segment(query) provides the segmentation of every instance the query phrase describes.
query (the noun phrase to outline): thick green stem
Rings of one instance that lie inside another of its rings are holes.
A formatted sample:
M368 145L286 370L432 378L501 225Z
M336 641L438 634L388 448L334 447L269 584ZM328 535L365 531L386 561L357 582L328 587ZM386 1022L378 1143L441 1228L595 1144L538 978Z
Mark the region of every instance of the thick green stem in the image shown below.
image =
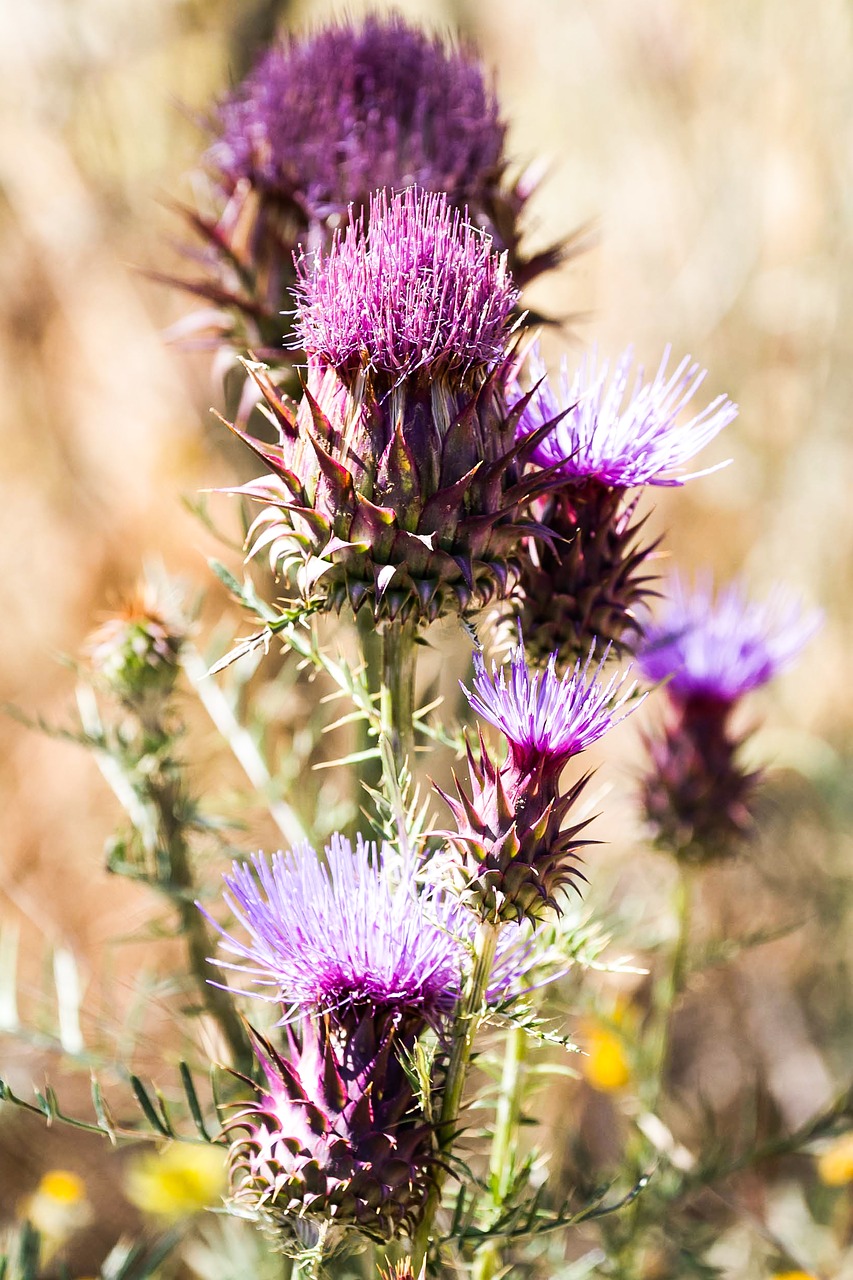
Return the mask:
M415 622L387 623L382 632L380 703L381 731L390 746L392 758L398 780L407 761L411 770L414 747L414 691L416 660Z
M450 1053L444 1087L442 1106L436 1134L439 1157L422 1218L413 1239L412 1253L414 1274L418 1275L429 1247L430 1235L447 1176L447 1157L450 1153L457 1133L457 1127L466 1078L476 1034L486 1009L486 996L497 944L499 925L483 920L479 925L474 944L474 961L453 1026Z
M492 1208L495 1215L499 1214L511 1188L513 1172L516 1165L517 1145L527 1047L527 1034L523 1027L514 1026L507 1035L499 1099L497 1104L489 1167ZM489 1241L478 1250L474 1260L473 1273L474 1280L489 1280L502 1269L502 1251L497 1241Z
M378 790L382 782L382 769L381 756L368 754L376 748L375 726L370 717L364 716L358 720L358 741L356 750L361 757L357 766L355 780L353 840L358 829L360 810L365 800L365 789ZM382 639L370 610L364 607L356 616L356 625L359 645L364 667L364 678L369 695L379 698L381 687L382 663Z

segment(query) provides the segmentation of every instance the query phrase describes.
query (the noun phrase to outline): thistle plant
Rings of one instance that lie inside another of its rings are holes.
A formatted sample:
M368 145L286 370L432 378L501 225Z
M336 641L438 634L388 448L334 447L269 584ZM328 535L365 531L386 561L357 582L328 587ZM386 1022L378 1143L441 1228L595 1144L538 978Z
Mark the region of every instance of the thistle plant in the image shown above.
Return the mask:
M390 197L381 191L372 198L369 223L353 218L328 250L300 261L295 324L309 357L304 395L296 412L281 398L263 371L253 371L280 436L276 447L249 441L272 473L238 490L266 504L249 533L253 555L266 547L272 567L286 571L295 561L304 597L319 598L324 608L370 608L377 623L419 624L505 597L514 587L523 535L536 527L523 510L542 482L538 473L524 474L524 463L537 439L515 442L516 427L525 402L510 410L505 396L517 357L512 347L512 311L518 295L505 262L488 239L451 209L445 197L412 190Z
M653 379L647 382L639 369L629 389L633 354L629 348L612 369L593 352L584 357L573 376L564 358L556 390L547 377L545 366L535 351L527 367L534 389L517 426L523 439L551 424L531 452L533 461L558 475L560 482L542 502L541 521L552 537L531 543L519 591L521 624L534 656L541 661L556 650L561 662L570 665L584 656L593 638L613 644L618 652L632 651L641 635L642 604L653 591L654 575L649 562L658 542L643 542L642 532L646 517L636 517L643 488L679 486L692 476L683 472L687 463L736 417L737 409L725 396L719 396L687 421L681 419L707 374L687 357L668 375L669 347Z
M628 712L621 710L634 691L634 684L620 693L627 676L601 679L607 653L591 674L592 649L585 664L560 680L553 655L544 671L530 672L521 642L511 657L509 678L494 665L490 677L481 654L474 654L475 678L472 690L463 689L471 706L478 714L501 730L508 742L508 754L500 768L490 758L481 734L479 761L468 751L472 796L456 781L458 800L442 794L454 816L456 829L446 832L448 847L442 864L463 900L484 919L514 920L526 918L535 922L560 908L560 890L582 878L577 854L587 841L580 837L587 820L568 824L572 806L579 800L588 776L562 791L561 780L566 764L599 739Z
M505 250L519 286L556 265L564 250L558 245L530 256L522 249L524 208L537 183L532 169L512 177L506 153L506 130L492 85L475 52L414 28L397 16L368 15L362 22L344 21L308 36L287 38L263 54L254 70L219 104L209 124L214 137L203 160L212 180L214 215L185 211L193 231L201 237L200 271L179 283L219 309L216 318L202 312L193 328L215 345L227 340L240 355L248 347L265 360L282 365L292 334L289 318L296 250L328 248L337 229L351 217L369 214L370 197L377 188L398 189L410 186L445 194L450 205L492 236L500 252Z
M118 1123L96 1078L93 1122L74 1120L48 1088L31 1105L0 1080L2 1101L118 1140L202 1143L229 1181L205 1252L199 1224L173 1228L142 1280L173 1249L206 1280L226 1274L277 1273L282 1252L297 1276L499 1276L703 1276L708 1243L691 1218L690 1196L769 1156L805 1149L853 1121L849 1094L798 1129L729 1153L687 1151L667 1127L673 1020L692 973L688 867L742 847L756 776L744 766L734 718L741 700L797 655L817 623L788 598L752 606L738 586L717 595L679 585L655 615L651 554L637 510L642 491L682 485L694 457L736 417L725 395L692 412L705 373L689 359L632 380L630 351L611 368L593 352L552 381L520 318L522 287L560 255L524 256L520 220L531 186L509 178L503 121L476 57L391 18L370 17L275 46L217 110L208 163L220 193L214 218L192 217L204 239L203 278L188 286L223 308L216 327L238 346L271 432L233 424L265 473L226 490L252 502L244 580L223 564L215 570L254 622L253 636L204 660L194 651L190 624L147 594L95 632L79 700L81 731L64 735L92 749L131 822L107 866L166 897L207 1022L171 1095L127 1073L143 1121ZM677 939L650 948L654 980L641 991L644 966L611 960L609 932L580 905L582 888L596 879L590 776L575 762L624 721L641 722L647 701L668 706L663 734L647 733L641 814L657 845L678 857ZM601 1093L625 1094L618 1168L605 1178L591 1164L562 1186L558 1153L533 1140L533 1082L591 1026L611 1060L585 1076ZM313 737L300 759L355 778L355 802L337 822L291 763L289 795L250 713L269 703L282 669L307 686L313 723L346 739L344 759L320 759ZM194 697L211 714L281 832L283 848L268 852L194 788L178 700ZM454 629L475 639L484 609L518 629L518 642L502 665L477 643L455 721L417 686L416 653L429 643L443 654ZM215 681L235 679L245 663L262 686L229 700ZM636 986L595 1006L594 982L610 974ZM140 1208L184 1222L162 1186ZM22 1227L21 1273L37 1270L38 1242ZM592 1251L568 1265L580 1223L596 1235ZM196 1067L213 1068L213 1096L198 1096ZM273 644L294 660L268 675ZM148 1194L159 1166L154 1156L141 1179ZM455 782L426 791L427 774ZM301 373L284 394L287 362ZM233 1268L227 1247L242 1222ZM265 556L279 587L257 568ZM637 668L615 665L636 650Z
M790 664L819 627L819 613L804 610L798 600L780 588L764 603L749 600L742 583L736 582L714 594L709 578L699 581L692 590L682 578L674 577L659 615L648 625L638 661L650 681L665 681L670 713L661 733L647 736L648 764L642 786L642 806L650 829L657 843L680 858L700 861L736 852L752 825L752 799L760 774L742 765L743 738L731 724L742 699Z

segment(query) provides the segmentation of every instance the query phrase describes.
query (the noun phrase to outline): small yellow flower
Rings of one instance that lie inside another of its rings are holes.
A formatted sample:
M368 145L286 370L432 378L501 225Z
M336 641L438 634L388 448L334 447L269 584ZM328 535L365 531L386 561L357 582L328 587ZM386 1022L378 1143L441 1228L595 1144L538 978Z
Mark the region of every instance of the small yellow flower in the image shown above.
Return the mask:
M812 1273L807 1273L801 1270L792 1270L794 1271L776 1272L771 1278L771 1280L818 1280Z
M625 1087L630 1081L632 1073L626 1049L626 1042L633 1038L637 1022L637 1010L626 997L619 995L616 1000L608 1019L586 1018L581 1025L580 1045L585 1055L582 1060L582 1071L585 1078L592 1087L601 1092L615 1092Z
M44 1254L47 1259L77 1230L87 1224L91 1217L91 1207L87 1199L85 1183L79 1176L72 1172L60 1169L51 1169L44 1174L34 1192L23 1200L19 1207L19 1216L29 1221L42 1237Z
M818 1157L817 1170L819 1178L825 1185L835 1187L845 1185L853 1181L853 1132L842 1135Z
M622 1039L616 1032L600 1024L592 1023L587 1026L584 1047L586 1055L583 1059L583 1074L592 1087L603 1092L614 1092L625 1087L630 1080L631 1074Z
M216 1204L224 1193L226 1186L226 1150L217 1146L180 1144L176 1143L159 1152L149 1151L132 1162L126 1175L125 1190L128 1200L145 1213L172 1222L199 1212Z

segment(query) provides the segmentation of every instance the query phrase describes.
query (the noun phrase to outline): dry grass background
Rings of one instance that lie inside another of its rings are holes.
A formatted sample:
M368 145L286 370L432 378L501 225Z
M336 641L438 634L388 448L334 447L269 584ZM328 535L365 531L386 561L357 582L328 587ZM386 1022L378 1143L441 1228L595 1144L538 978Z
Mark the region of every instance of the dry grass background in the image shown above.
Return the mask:
M822 638L762 705L766 751L789 768L773 791L768 833L752 869L722 872L705 899L705 925L740 927L807 903L812 924L778 949L743 963L736 1002L710 984L684 1035L712 1028L717 1058L694 1054L684 1068L721 1091L733 1068L719 1037L749 1014L760 1068L787 1120L807 1114L841 1078L853 1035L844 913L852 841L843 828L852 808L845 782L853 707L850 663L853 568L853 365L853 11L846 0L828 0L807 10L794 0L439 0L403 0L402 13L470 35L494 67L518 162L545 156L552 170L533 203L531 239L544 243L593 218L600 225L599 245L539 288L532 301L559 314L585 313L572 338L615 352L630 341L651 365L667 341L710 367L709 391L729 391L742 412L708 459L734 458L731 468L660 499L657 520L679 565L713 564L722 576L744 570L759 594L782 576L827 611ZM61 721L73 697L73 678L54 655L76 652L96 617L131 586L147 556L204 584L210 540L180 505L180 495L225 479L230 467L207 409L219 396L205 362L164 346L160 332L189 305L146 281L133 266L164 265L175 223L160 201L186 193L203 137L178 103L198 111L247 68L259 40L276 25L318 22L341 7L316 0L280 5L218 0L32 0L23 6L0 4L0 491L2 611L0 697ZM115 821L115 808L88 756L0 720L2 834L0 911L23 930L22 992L37 1005L46 953L58 943L72 948L87 982L86 1024L103 1020L118 1038L133 999L133 976L151 948L117 941L144 929L153 907L145 892L106 879L100 850ZM618 848L601 872L608 893L646 904L666 878L652 858L623 860ZM21 1085L46 1067L45 1054L8 1039L0 1071ZM211 738L201 740L198 774L212 788L223 779ZM1 1201L10 1205L43 1159L37 1151ZM157 1017L149 1021L148 1058L157 1061Z

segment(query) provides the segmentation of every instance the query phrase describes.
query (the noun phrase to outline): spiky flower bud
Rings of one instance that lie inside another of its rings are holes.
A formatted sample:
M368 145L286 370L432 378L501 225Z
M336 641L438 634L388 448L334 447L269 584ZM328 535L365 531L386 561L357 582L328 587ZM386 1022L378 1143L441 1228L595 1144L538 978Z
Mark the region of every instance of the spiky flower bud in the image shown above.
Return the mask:
M171 693L179 670L180 651L186 637L186 621L180 617L174 603L166 600L157 588L147 582L142 584L119 611L105 620L87 639L86 650L93 672L123 703L147 718L160 708Z
M803 613L800 603L780 590L764 604L750 601L738 582L714 595L709 581L700 582L692 593L679 578L674 579L661 617L649 625L637 659L650 680L667 680L669 716L661 735L647 738L648 762L641 784L642 807L658 845L688 861L704 861L736 852L751 828L751 802L760 773L744 769L739 757L744 738L735 734L731 725L732 711L744 695L768 682L781 669L791 663L820 624L817 612Z
M665 373L671 351L667 347L655 378L645 383L641 369L628 392L633 355L629 348L618 362L611 377L607 361L599 364L595 352L584 359L573 377L564 360L557 392L546 379L536 388L518 426L521 436L554 424L533 450L532 459L543 467L555 467L562 481L542 504L541 521L552 533L552 541L535 543L525 564L520 588L522 628L533 656L541 661L555 649L562 663L571 664L585 652L593 635L614 645L616 652L634 647L639 634L638 606L650 592L649 558L658 543L641 543L644 519L634 520L639 495L630 492L645 486L678 486L691 476L684 474L684 466L736 416L736 407L721 395L687 422L680 419L707 374L686 357L671 375ZM529 367L534 378L545 378L545 366L535 353Z
M327 1249L346 1228L383 1242L412 1229L426 1197L432 1153L432 1133L417 1105L414 1090L400 1058L395 1015L364 1009L343 1034L328 1015L303 1021L300 1031L289 1025L287 1058L280 1056L270 1044L254 1035L255 1050L267 1084L255 1087L257 1096L239 1109L226 1128L234 1139L229 1153L233 1207L281 1231L284 1243L298 1218L324 1224Z
M444 832L449 850L441 861L442 873L467 904L485 919L538 921L548 910L559 910L558 890L582 877L577 864L578 850L589 842L579 837L588 820L564 825L586 782L586 777L563 791L560 777L568 761L586 749L630 712L623 709L636 686L623 687L627 674L604 682L600 677L606 656L590 674L593 652L566 677L558 677L553 656L544 671L530 673L522 644L511 656L508 676L493 665L491 676L480 654L474 655L475 675L473 691L463 688L473 708L503 732L510 744L507 759L500 768L490 758L482 739L479 762L469 748L470 796L455 778L458 800L440 792L453 813L457 829Z
M542 433L516 441L516 427L527 401L507 410L505 391L515 369L508 349L516 292L503 257L439 195L410 190L389 198L382 191L371 199L369 223L353 216L330 250L300 261L296 328L309 356L305 395L295 416L261 371L255 374L279 429L280 445L272 447L250 442L274 474L239 490L269 504L253 525L254 551L267 547L274 567L301 566L301 588L331 608L369 606L376 618L426 621L507 595L516 580L522 535L536 526L519 522L520 510L542 486L541 472L522 476L522 465Z
M461 992L476 921L457 901L437 888L418 884L412 864L359 839L355 849L341 836L332 837L322 864L308 845L268 862L259 854L251 864L236 864L226 878L227 900L249 936L245 943L224 932L222 949L235 959L222 965L246 976L263 998L285 1004L286 1053L256 1037L256 1053L268 1081L232 1120L231 1176L234 1204L288 1236L298 1218L336 1229L351 1227L382 1241L412 1227L423 1203L433 1156L433 1139L407 1070L407 1059L428 1024L445 1031ZM486 998L505 999L529 964L528 948L508 929L493 968Z
M186 284L221 308L219 328L231 325L250 347L280 361L288 338L289 289L293 282L293 252L300 246L327 246L352 207L366 213L370 194L379 187L400 188L411 185L446 193L450 204L492 235L522 283L557 263L560 247L526 259L520 251L519 217L535 183L529 175L509 182L504 149L506 131L494 93L475 54L410 26L399 17L371 15L358 25L347 20L307 37L289 39L266 52L254 70L220 105L214 123L218 136L205 157L219 193L221 215L211 220L190 214L194 228L207 241L203 277Z

